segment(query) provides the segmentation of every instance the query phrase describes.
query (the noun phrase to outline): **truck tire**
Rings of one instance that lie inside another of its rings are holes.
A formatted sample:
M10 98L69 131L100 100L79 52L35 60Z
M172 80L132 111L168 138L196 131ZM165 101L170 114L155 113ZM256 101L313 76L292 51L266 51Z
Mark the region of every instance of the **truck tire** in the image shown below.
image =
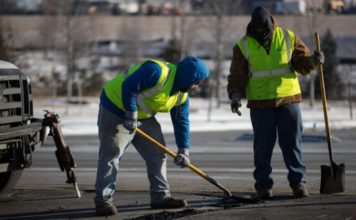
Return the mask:
M14 170L9 172L1 173L0 174L0 200L6 199L7 198L11 195L10 193L12 189L16 184L20 178L23 172L23 169L18 169L20 170Z

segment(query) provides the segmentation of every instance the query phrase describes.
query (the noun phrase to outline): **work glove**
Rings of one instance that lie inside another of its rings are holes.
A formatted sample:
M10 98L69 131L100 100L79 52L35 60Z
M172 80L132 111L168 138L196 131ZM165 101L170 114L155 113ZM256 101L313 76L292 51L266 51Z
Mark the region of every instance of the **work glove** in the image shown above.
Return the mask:
M313 55L308 58L308 61L309 65L314 67L320 64L324 64L325 60L325 57L323 52L322 51L320 52L314 51Z
M183 148L178 148L177 155L174 161L177 166L181 166L181 168L187 167L190 162L189 153L189 149Z
M237 92L235 92L231 97L231 102L230 104L231 110L233 113L237 113L240 117L241 115L241 113L239 109L242 106L241 101L241 95Z
M124 119L123 125L130 133L131 134L135 131L138 126L137 117L137 112L132 112L129 111L125 112L125 121Z

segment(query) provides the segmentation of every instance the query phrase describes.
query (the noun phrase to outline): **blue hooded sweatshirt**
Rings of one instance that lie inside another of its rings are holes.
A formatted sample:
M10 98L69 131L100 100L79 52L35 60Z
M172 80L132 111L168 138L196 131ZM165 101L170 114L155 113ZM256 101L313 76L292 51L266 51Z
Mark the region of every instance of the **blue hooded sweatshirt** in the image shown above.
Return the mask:
M161 75L161 67L155 62L148 61L146 62L123 82L122 87L123 94L122 95L123 104L126 110L133 112L137 111L137 95L141 91L156 85ZM209 77L209 70L203 61L195 57L186 57L177 64L177 69L171 93L172 95L179 91L183 91L193 85ZM170 112L174 130L177 146L180 148L190 148L189 110L189 96L186 101L181 105L172 108ZM100 99L103 106L110 111L122 118L125 118L125 113L110 102L103 89Z

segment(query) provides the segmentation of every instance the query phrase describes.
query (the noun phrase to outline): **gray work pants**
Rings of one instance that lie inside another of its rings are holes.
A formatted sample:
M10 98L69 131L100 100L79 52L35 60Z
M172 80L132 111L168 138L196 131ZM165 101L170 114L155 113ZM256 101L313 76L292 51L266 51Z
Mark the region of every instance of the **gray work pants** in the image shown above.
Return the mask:
M165 198L170 196L169 185L166 176L166 154L145 139L137 135L133 137L127 138L124 142L120 142L120 147L116 139L116 135L120 135L120 131L118 131L117 126L123 123L123 119L112 113L100 105L98 119L99 138L100 142L98 167L95 186L96 192L95 203L98 204L106 202L112 203L116 185L116 179L119 169L119 162L129 144L132 143L136 149L145 161L147 169L147 173L150 184L150 190L151 202L157 202ZM165 146L165 143L160 125L154 117L140 121L140 129Z

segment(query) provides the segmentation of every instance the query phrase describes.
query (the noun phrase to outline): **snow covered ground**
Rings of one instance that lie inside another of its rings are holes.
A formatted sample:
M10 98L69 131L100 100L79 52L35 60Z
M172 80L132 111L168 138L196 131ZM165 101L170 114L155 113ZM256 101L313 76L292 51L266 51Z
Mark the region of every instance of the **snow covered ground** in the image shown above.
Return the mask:
M61 99L54 100L50 99L42 99L34 100L34 104L35 108L34 113L36 117L43 117L43 109L53 111L59 114L61 121L62 130L65 135L93 135L97 134L97 127L96 125L99 99L95 97L84 99L90 103L83 105L70 105L66 107L65 102ZM208 108L209 110L209 99L192 98L190 103L191 109L190 113L191 129L192 132L197 131L247 130L252 130L249 114L249 109L245 108L246 100L243 100L242 117L231 113L229 103L222 103L218 109L216 103L212 101L213 108L209 117ZM331 129L351 128L356 126L356 109L353 110L353 119L351 119L349 106L347 102L341 101L328 102L329 107L328 112L330 125ZM303 123L305 129L311 129L324 130L324 124L322 102L317 102L313 108L309 107L309 103L306 99L300 106L302 111ZM170 119L170 114L166 113L161 113L156 115L159 122L160 122L164 133L173 133L173 128ZM356 103L352 103L355 109Z

